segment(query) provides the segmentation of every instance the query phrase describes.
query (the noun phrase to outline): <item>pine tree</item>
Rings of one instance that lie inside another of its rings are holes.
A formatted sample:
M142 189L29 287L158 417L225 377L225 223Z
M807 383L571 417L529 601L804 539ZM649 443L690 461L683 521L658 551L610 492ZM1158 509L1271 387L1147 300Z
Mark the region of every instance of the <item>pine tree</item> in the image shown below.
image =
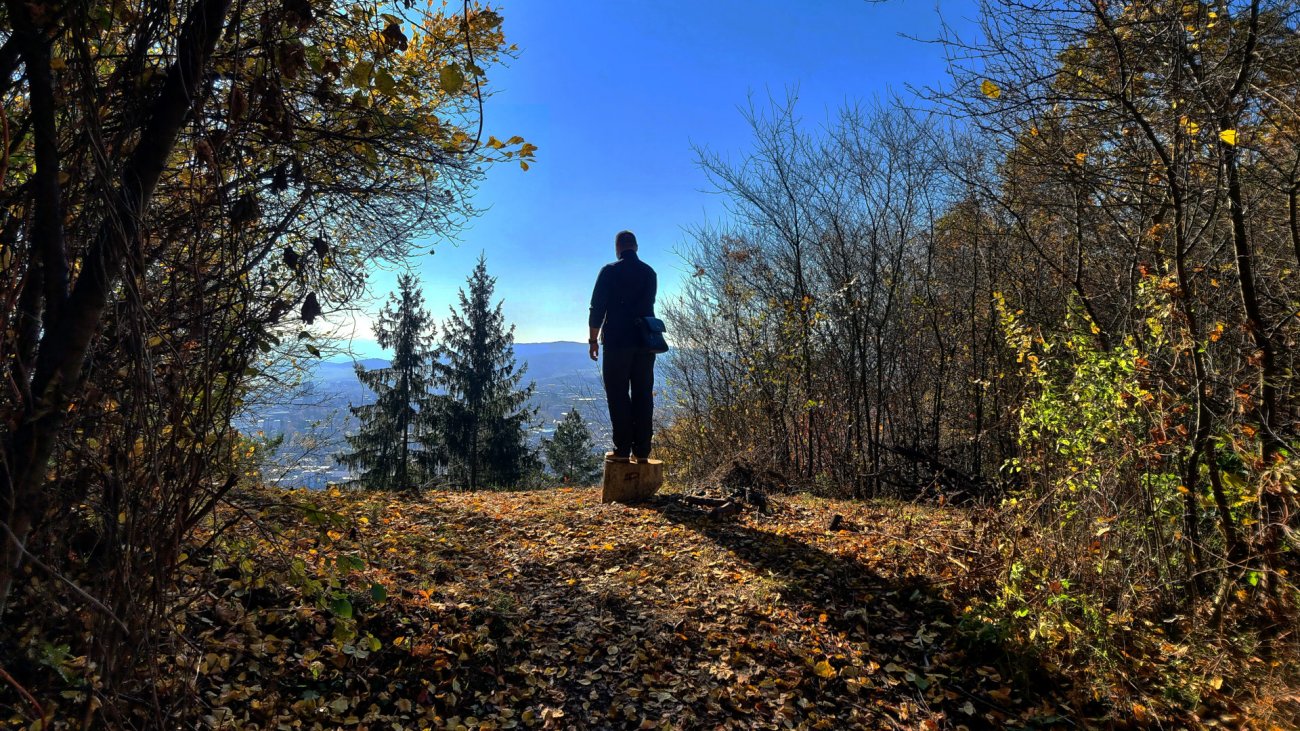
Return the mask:
M358 364L356 370L359 380L378 396L373 404L349 407L352 414L360 420L360 429L356 435L346 437L353 451L336 456L339 463L361 472L359 481L367 487L392 490L414 490L436 464L439 456L430 437L434 430L430 405L434 358L434 327L429 312L424 309L422 294L413 275L402 275L399 279L399 291L391 294L375 325L375 335L379 346L394 351L389 367L368 370Z
M537 463L537 456L526 444L526 431L536 417L536 410L526 406L534 391L534 384L519 388L525 369L517 366L513 353L514 327L505 328L500 302L491 304L496 280L488 275L483 256L467 281L468 289L459 291L459 312L453 308L449 320L444 325L444 339L438 370L438 381L446 393L438 398L439 428L445 446L450 478L472 490L484 485L507 487L516 485Z
M599 478L601 469L601 457L594 452L591 434L580 414L575 408L569 412L556 428L554 438L544 442L544 449L547 460L553 473L567 483L580 484L584 485L593 483Z

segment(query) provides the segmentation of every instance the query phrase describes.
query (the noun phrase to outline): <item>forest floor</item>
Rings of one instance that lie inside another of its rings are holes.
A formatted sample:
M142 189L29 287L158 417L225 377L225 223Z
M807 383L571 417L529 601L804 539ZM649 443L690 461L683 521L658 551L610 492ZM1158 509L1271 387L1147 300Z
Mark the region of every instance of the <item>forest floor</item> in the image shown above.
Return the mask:
M1001 638L987 616L1002 568L989 543L997 539L976 514L957 509L780 496L769 515L751 511L717 522L670 493L638 506L602 504L594 487L530 492L433 493L414 500L383 494L280 492L254 495L256 521L246 520L188 558L187 583L201 590L182 631L196 643L160 664L156 687L162 697L201 696L202 705L174 709L202 726L224 728L814 728L1285 728L1289 697L1244 701L1244 690L1187 661L1191 654L1149 630L1151 641L1121 648L1122 661L1109 670L1058 667L1047 654ZM1156 692L1137 678L1177 676L1183 693ZM839 531L827 529L834 514L843 516Z

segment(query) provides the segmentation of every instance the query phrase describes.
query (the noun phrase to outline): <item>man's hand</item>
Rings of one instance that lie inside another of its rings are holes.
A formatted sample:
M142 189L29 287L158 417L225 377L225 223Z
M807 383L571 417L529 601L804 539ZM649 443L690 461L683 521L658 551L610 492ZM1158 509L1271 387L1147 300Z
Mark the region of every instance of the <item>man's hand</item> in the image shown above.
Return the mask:
M592 339L589 343L589 355L591 360L595 361L598 359L599 347L599 343Z

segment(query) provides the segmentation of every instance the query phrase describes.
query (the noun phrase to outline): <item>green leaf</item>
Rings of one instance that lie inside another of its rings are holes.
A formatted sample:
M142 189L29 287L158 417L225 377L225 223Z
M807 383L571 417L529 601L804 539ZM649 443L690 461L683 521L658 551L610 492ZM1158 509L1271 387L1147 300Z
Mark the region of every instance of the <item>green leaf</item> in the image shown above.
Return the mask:
M465 81L465 77L463 72L458 64L451 64L442 68L439 73L440 87L443 91L450 94L458 92L463 88Z
M392 96L396 89L396 82L388 71L384 69L380 69L375 75L375 84L380 92L388 96Z
M338 569L343 572L358 571L364 570L365 566L365 562L360 558L356 556L348 554L338 556L335 560L335 564Z
M349 82L353 85L359 87L364 87L369 85L373 70L373 66L370 62L360 61L352 69L349 76Z
M370 588L370 592L372 599L376 602L381 602L385 601L388 595L386 588L384 585L377 583L373 583Z
M331 601L330 610L338 617L344 619L351 619L353 616L353 608L349 600L345 597L338 597Z

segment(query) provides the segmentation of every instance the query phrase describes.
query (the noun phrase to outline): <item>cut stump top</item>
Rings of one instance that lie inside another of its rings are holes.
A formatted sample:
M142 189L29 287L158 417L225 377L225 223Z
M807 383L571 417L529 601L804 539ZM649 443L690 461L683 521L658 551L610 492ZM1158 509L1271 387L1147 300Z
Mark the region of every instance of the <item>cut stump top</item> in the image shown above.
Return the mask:
M662 460L652 459L626 462L607 459L604 464L604 475L601 499L602 503L616 502L625 503L632 503L645 500L653 496L662 485L664 478L664 469Z

